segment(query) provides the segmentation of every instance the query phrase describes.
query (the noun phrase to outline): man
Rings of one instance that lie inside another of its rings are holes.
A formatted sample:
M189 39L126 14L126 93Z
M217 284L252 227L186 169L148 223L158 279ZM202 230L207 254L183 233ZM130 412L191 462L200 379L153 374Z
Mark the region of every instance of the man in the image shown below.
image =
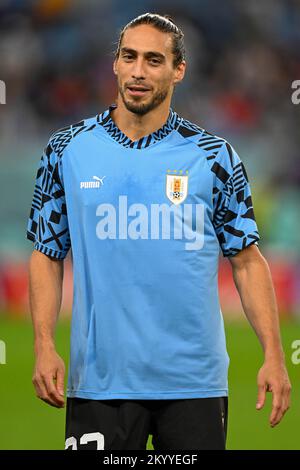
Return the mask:
M145 449L148 435L152 434L154 448L158 450L191 449L225 449L228 387L227 382L228 356L226 351L223 321L219 305L217 280L219 249L230 260L234 278L245 312L263 347L265 361L258 375L258 409L263 407L267 390L274 394L270 425L278 424L289 406L290 385L281 344L275 298L268 266L257 245L259 237L254 215L249 184L243 163L229 143L178 116L170 107L174 87L184 78L185 68L183 34L170 19L154 14L145 14L133 20L122 30L113 68L118 82L118 103L101 114L56 132L51 138L41 160L28 226L28 238L35 242L30 264L30 297L35 336L36 362L33 381L38 397L56 407L64 407L64 363L55 351L54 330L61 303L64 258L72 246L74 282L70 367L67 394L66 449Z

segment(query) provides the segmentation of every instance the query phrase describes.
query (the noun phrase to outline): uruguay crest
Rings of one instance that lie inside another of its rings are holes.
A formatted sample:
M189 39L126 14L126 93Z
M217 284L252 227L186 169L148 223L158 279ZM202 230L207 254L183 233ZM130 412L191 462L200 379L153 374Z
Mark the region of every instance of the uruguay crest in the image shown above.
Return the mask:
M173 204L177 205L181 203L186 199L188 192L188 175L182 175L166 174L166 194L168 198Z

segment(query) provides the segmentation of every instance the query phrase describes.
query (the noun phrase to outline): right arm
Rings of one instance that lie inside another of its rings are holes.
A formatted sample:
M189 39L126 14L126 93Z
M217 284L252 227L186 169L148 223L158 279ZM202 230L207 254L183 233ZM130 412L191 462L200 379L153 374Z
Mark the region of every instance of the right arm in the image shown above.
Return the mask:
M29 290L30 308L34 330L34 339L35 365L33 377L33 383L38 397L50 405L60 408L64 406L64 386L65 366L63 360L56 352L54 338L56 324L61 306L62 296L62 289L64 265L64 261L51 258L35 249L31 256L29 264Z

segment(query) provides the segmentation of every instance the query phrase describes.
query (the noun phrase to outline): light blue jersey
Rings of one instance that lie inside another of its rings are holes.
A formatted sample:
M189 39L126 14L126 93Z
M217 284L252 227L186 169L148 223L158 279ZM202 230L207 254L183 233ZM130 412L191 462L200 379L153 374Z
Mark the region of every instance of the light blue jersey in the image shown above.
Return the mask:
M34 247L46 255L63 260L71 246L72 250L74 285L70 363L67 396L94 399L172 399L226 396L228 392L227 374L229 360L226 350L223 320L218 297L218 262L220 247L224 256L233 256L241 250L259 240L253 209L249 184L243 164L237 154L228 143L180 117L171 109L167 121L162 128L137 141L132 141L118 129L111 117L112 106L103 113L56 132L50 139L40 163L28 226L27 237L34 242Z

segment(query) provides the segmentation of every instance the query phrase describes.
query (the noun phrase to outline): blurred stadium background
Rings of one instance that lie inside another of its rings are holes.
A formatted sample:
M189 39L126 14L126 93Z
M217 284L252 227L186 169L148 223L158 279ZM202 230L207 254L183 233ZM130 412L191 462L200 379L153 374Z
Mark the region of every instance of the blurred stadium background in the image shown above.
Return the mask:
M116 97L116 88L112 68L113 53L120 28L134 17L147 11L170 14L185 32L188 68L185 80L176 90L173 106L179 114L231 142L245 163L252 188L255 212L261 237L260 247L270 264L277 294L287 363L293 386L292 406L280 427L270 430L267 420L270 409L270 398L265 410L259 413L255 411L256 389L256 373L262 362L262 355L256 337L244 319L240 302L232 281L228 261L220 259L220 292L227 333L228 349L231 356L230 379L230 408L228 449L300 449L299 426L299 380L300 366L292 363L292 342L300 337L300 185L299 141L300 107L292 103L292 82L300 78L300 0L252 0L248 2L207 0L139 0L72 0L0 0L0 79L6 83L6 104L0 106L0 221L0 339L6 343L6 365L0 363L0 449L59 449L63 447L64 433L64 410L54 410L35 398L31 378L33 364L32 335L28 311L27 282L27 261L33 245L25 239L26 225L33 191L35 174L42 150L54 130L103 111ZM58 350L68 362L69 322L72 298L71 262L67 259L63 309L57 333Z

